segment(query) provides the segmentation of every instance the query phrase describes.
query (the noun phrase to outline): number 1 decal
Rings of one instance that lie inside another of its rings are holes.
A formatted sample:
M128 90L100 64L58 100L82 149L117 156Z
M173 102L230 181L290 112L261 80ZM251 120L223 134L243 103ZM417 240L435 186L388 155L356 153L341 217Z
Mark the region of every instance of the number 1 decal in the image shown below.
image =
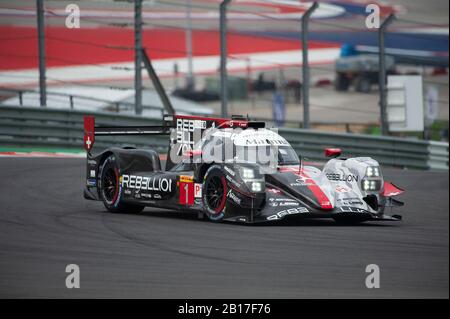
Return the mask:
M180 196L179 200L181 205L185 205L192 206L194 205L194 191L195 193L194 187L194 183L192 182L180 182L179 187L180 192Z

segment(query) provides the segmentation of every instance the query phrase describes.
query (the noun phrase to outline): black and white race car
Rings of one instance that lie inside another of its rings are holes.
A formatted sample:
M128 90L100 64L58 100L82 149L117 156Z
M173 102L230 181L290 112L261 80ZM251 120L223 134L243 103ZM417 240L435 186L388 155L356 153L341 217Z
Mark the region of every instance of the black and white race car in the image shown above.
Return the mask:
M244 223L262 223L294 218L330 218L340 222L389 221L400 221L402 216L397 215L389 216L385 214L385 209L404 205L393 198L404 191L384 180L380 166L376 160L367 157L357 158L341 158L341 149L325 149L325 155L330 159L321 170L315 167L306 165L287 141L273 130L266 128L263 122L252 122L242 118L218 119L187 116L166 116L160 127L95 127L95 118L86 116L84 140L87 153L87 178L84 194L85 199L102 201L107 210L112 212L135 213L141 212L146 207L156 207L207 216L211 221L228 221ZM169 137L167 158L163 162L156 150L125 147L121 148L113 147L93 154L93 146L96 138L109 135L165 135ZM270 159L263 162L259 159L265 156ZM260 154L256 158L250 154Z

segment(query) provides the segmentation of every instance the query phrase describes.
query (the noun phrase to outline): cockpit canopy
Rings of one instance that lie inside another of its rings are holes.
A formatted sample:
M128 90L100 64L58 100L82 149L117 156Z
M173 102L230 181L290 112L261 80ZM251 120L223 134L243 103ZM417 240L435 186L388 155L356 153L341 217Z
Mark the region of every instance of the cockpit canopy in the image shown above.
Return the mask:
M296 152L286 140L274 131L269 129L251 129L225 129L213 130L194 146L194 152L202 155L202 160L206 162L235 163L248 163L273 166L300 165L300 160Z

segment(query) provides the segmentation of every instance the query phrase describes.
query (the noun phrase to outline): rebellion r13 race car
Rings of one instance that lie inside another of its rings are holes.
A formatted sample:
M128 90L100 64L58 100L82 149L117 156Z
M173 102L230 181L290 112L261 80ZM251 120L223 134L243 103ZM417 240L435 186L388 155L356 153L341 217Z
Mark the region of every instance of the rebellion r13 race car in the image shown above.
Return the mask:
M385 215L385 210L404 205L393 197L402 194L403 190L384 180L380 166L376 160L367 157L355 158L342 158L340 149L325 149L325 155L330 159L321 170L312 166L307 166L285 139L272 130L265 128L265 123L249 121L243 118L218 119L176 115L164 117L162 126L134 127L95 127L95 118L85 117L84 145L87 152L87 175L84 197L90 200L102 201L108 212L139 213L147 206L194 213L214 221L227 221L245 223L263 223L298 218L330 218L338 222L399 221L402 217L398 215ZM111 135L164 135L169 137L167 159L163 163L155 150L126 147L114 147L93 154L93 146L97 137ZM274 161L264 165L247 155L256 148L274 154ZM231 145L232 156L212 156L206 160L204 155L212 150L223 150L225 145Z

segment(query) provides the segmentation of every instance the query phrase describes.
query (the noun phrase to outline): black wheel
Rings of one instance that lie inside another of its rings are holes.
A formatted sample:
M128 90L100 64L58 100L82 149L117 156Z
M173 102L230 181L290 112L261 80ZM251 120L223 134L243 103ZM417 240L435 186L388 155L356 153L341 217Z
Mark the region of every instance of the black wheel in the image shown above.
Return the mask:
M359 76L355 81L355 88L357 92L366 93L370 93L372 89L372 84L370 78L363 76Z
M344 74L338 73L335 82L335 88L337 91L341 91L343 92L348 91L351 84L351 80Z
M204 209L206 214L210 220L215 221L221 221L225 214L226 203L228 187L225 177L220 167L221 166L213 165L206 172L204 180L202 193Z
M100 198L101 198L104 205L108 211L115 213L140 213L144 208L144 206L134 205L135 204L124 203L122 199L122 189L120 183L120 174L119 165L117 164L115 155L110 155L102 164L100 168L99 181L98 180Z

